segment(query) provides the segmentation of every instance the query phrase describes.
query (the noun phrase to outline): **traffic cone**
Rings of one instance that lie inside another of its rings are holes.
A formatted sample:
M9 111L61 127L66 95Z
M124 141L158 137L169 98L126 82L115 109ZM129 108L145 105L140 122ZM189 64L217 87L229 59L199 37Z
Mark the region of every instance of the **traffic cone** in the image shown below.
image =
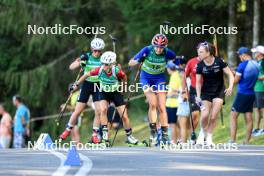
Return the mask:
M78 153L75 146L74 146L70 147L70 148L68 152L66 162L65 160L64 165L71 166L81 166L81 161Z

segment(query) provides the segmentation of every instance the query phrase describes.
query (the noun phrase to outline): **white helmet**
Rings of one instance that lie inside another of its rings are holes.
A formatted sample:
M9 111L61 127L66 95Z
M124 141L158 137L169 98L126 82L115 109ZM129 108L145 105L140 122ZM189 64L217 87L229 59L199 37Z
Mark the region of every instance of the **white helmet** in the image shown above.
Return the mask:
M91 49L96 50L100 50L104 49L105 45L104 41L100 38L94 38L91 42Z
M115 53L111 51L107 51L103 53L100 59L100 62L103 64L112 64L116 62L116 53Z

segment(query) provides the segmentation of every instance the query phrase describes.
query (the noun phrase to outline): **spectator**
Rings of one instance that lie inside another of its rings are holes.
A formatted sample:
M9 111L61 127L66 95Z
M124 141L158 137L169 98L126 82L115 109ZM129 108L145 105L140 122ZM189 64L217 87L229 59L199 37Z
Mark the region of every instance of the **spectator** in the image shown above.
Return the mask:
M0 122L0 145L4 148L9 148L10 146L11 138L12 130L11 132L12 123L12 119L9 113L7 112L6 111L3 104L0 104L0 115L2 115L2 118Z
M256 129L253 130L253 134L251 135L256 136L263 135L264 133L264 126L260 131L260 125L261 117L264 118L264 46L257 46L257 47L252 49L251 51L253 52L255 58L256 58L259 65L259 74L258 79L254 88L255 94L254 111L255 111L256 119Z
M191 84L189 90L189 100L191 104L191 113L192 113L194 129L196 129L197 126L199 122L200 108L196 103L195 100L196 95L197 97L196 90L196 71L197 65L201 60L198 56L189 60L185 68L185 78L189 77L191 80ZM185 85L185 79L183 82L183 89L184 91L187 87L187 85Z
M230 126L231 139L228 143L234 143L236 139L237 125L237 119L240 113L244 113L245 117L246 127L247 127L246 138L244 142L244 144L248 144L251 137L251 134L253 126L252 114L253 110L253 104L255 99L254 86L258 78L259 71L257 63L251 59L250 52L249 48L244 47L240 47L237 53L238 53L239 57L242 62L238 65L237 71L235 75L234 84L238 84L238 91L232 106L230 123L231 127Z
M14 129L13 144L13 148L21 148L25 147L25 136L29 136L30 134L30 127L29 129L30 121L30 112L28 108L23 104L21 97L16 95L17 96L13 96L13 101L14 107L15 105L17 109L16 112L14 119Z
M167 64L167 69L169 76L170 74L169 89L167 94L166 103L166 108L168 119L169 126L169 130L171 139L170 139L172 143L176 143L176 142L179 137L179 127L177 121L177 117L176 113L177 113L178 102L177 97L178 99L178 93L181 89L181 76L179 72L177 71L176 70L177 65L174 64L173 61L169 61Z

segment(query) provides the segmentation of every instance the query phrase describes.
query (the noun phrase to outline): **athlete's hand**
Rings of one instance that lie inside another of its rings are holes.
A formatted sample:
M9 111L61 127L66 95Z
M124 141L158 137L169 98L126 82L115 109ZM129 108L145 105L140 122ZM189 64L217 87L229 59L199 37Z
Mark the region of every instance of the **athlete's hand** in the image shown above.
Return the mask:
M199 97L195 97L195 100L197 105L201 105L202 103L202 99Z
M81 54L80 57L81 61L87 61L88 59L87 55L85 54Z
M77 90L79 85L76 83L75 83L71 85L69 89L69 90L71 93L76 91Z
M232 93L232 87L230 87L224 91L226 96L230 96Z
M88 58L86 54L81 54L80 57L80 64L81 68L85 68L86 66L86 65Z

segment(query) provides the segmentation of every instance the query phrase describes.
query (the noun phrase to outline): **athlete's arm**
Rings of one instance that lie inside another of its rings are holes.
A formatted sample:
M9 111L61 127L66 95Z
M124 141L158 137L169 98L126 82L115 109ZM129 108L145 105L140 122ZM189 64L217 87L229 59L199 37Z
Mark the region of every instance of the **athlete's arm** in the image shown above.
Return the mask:
M128 65L131 67L136 65L141 62L143 62L145 57L149 54L150 51L148 46L147 46L142 49L130 60Z
M80 63L81 59L78 57L75 61L70 64L69 68L70 70L74 70L80 67Z
M139 62L133 59L135 58L133 58L129 61L128 65L131 67L136 66L138 63Z
M91 76L90 72L89 72L85 74L79 78L79 80L74 84L78 84L76 85L78 86L83 82L89 77Z
M201 79L202 75L201 74L197 74L196 72L196 87L197 97L200 98L201 96Z
M232 72L228 66L224 68L223 69L224 73L228 76L229 82L229 87L225 90L225 94L228 96L230 96L232 93L233 88L234 84L234 77Z
M127 82L127 77L125 73L120 69L116 75L117 77L118 78L124 82Z

